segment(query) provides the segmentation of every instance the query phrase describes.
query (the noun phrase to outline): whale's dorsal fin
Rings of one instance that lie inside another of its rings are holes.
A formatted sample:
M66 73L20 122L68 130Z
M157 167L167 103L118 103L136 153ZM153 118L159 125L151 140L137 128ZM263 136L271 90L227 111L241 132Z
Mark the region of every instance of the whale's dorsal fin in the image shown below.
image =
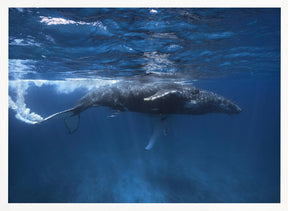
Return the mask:
M160 98L171 95L178 95L181 93L177 90L173 89L171 90L162 90L157 92L153 95L149 97L144 98L144 101L153 101Z

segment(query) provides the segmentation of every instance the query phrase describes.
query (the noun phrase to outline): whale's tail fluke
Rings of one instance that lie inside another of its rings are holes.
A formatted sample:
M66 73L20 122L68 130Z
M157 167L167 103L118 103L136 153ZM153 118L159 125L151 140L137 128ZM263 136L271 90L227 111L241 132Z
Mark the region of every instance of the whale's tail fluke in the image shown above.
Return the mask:
M58 112L49 116L41 121L37 122L37 124L39 124L48 121L46 120L57 119L64 119L64 122L67 129L69 133L73 133L74 132L78 129L79 125L80 117L79 113L75 114L75 109L73 108L71 109L66 110L59 112Z
M74 132L78 129L80 120L80 116L78 113L77 115L73 115L68 117L64 119L65 125L67 129L70 134Z

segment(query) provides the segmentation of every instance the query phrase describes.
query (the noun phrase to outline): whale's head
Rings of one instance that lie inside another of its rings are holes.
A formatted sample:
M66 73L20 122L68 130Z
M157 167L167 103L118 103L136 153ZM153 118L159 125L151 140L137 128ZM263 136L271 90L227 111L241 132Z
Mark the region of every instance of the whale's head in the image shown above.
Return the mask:
M185 113L190 114L196 114L215 113L237 114L243 110L235 103L219 95L209 91L196 89L192 89L188 94L186 91L185 104L184 102Z

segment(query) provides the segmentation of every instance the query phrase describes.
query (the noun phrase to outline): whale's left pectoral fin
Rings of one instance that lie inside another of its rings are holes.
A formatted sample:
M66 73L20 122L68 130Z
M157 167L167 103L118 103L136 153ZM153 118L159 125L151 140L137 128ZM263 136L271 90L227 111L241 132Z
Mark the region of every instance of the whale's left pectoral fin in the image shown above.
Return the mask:
M145 146L145 150L151 150L153 147L156 141L161 138L161 136L165 135L165 137L168 133L168 127L166 117L162 118L154 124L153 131L151 136L146 147Z
M179 96L180 92L178 90L170 89L172 90L168 89L170 90L163 90L159 91L153 95L148 97L144 98L144 101L153 101L164 97L175 96Z

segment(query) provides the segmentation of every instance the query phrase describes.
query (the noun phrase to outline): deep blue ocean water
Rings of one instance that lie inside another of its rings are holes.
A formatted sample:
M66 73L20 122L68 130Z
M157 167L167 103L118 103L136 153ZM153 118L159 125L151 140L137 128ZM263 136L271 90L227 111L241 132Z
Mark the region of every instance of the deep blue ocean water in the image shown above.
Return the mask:
M36 202L52 203L77 202L135 202L166 203L249 202L280 203L280 9L188 9L139 8L127 9L49 9L9 8L9 203ZM158 141L151 151L144 150L157 117L131 112L124 112L112 118L112 111L105 107L92 108L82 113L78 130L72 134L68 134L62 119L54 119L43 124L33 124L38 120L52 114L72 107L78 99L90 90L108 84L116 83L120 76L122 81L134 75L143 76L149 72L160 78L169 75L175 75L175 82L184 80L198 87L218 93L237 103L244 110L238 115L215 114L197 115L173 115L169 117L169 134Z

